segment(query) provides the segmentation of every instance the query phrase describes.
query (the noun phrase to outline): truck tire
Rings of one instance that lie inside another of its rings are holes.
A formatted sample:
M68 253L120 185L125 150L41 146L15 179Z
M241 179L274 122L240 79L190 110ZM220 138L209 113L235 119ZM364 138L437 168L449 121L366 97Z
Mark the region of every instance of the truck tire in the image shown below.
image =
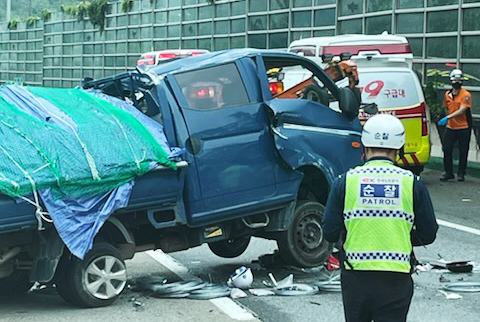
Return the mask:
M303 94L303 98L306 99L317 102L324 105L328 107L330 101L329 97L328 92L326 89L321 87L316 84L310 84L304 88Z
M26 270L15 270L10 276L0 279L0 295L17 295L27 293L33 285L35 283L29 282L29 277L30 271Z
M209 243L208 245L211 251L216 255L220 257L227 258L234 258L239 256L244 253L248 246L251 238L250 235L246 237L242 237L240 238L223 240L216 242Z
M324 206L318 202L308 201L299 201L296 206L294 217L287 231L281 232L277 238L277 243L281 257L289 264L300 267L313 267L323 265L331 252L333 245L324 240L323 235L323 231L321 226L324 210Z
M61 259L55 281L58 293L66 301L74 305L82 307L99 307L108 306L116 300L124 289L127 281L126 266L121 254L114 246L108 243L99 243L94 246L92 250L86 254L85 258L81 260L70 254Z

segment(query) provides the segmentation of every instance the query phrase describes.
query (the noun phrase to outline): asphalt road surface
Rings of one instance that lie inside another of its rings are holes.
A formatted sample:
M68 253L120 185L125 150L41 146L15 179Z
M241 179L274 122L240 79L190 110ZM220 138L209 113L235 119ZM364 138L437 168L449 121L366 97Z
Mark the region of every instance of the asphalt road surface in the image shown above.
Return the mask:
M164 276L169 281L197 278L217 284L224 284L232 272L242 264L252 268L254 276L253 288L267 288L266 284L272 283L269 273L278 281L292 274L295 282L310 283L327 279L339 272L327 272L324 268L302 269L279 265L271 257L261 255L272 254L276 249L275 242L254 238L246 252L240 257L233 259L220 258L211 253L206 245L192 249L167 255L160 252L150 252L140 253L127 262L131 287L124 292L118 301L109 307L92 309L80 309L69 306L58 296L54 288L35 290L24 296L0 298L0 321L199 321L273 321L277 322L298 321L344 321L341 294L337 292L323 292L308 296L255 296L246 291L248 297L237 299L223 298L215 300L168 299L154 298L147 293L135 290L135 279L146 276ZM449 261L470 261L480 264L480 199L478 195L480 179L467 177L465 182L452 181L444 183L439 181L440 171L426 170L422 175L430 191L440 228L436 242L432 245L414 248L418 258L423 264L442 258ZM440 291L447 282L480 282L480 266L471 273L452 273L444 269L432 269L414 274L415 293L407 321L480 321L480 312L478 308L480 293L456 293L463 298L449 299Z

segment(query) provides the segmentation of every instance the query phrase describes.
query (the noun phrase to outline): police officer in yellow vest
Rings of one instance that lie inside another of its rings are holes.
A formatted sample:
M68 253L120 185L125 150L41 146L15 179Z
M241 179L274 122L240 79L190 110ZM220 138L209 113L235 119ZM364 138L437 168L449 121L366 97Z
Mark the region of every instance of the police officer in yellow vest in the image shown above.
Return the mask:
M337 179L332 185L324 216L323 228L326 240L333 243L342 241L341 261L342 269L341 276L342 294L346 321L405 321L413 294L413 281L411 277L413 257L413 246L426 245L431 243L435 240L438 227L429 194L423 182L411 172L395 166L394 162L405 142L405 130L400 120L394 116L385 114L376 114L365 123L362 134L362 142L365 147L366 163L349 171Z

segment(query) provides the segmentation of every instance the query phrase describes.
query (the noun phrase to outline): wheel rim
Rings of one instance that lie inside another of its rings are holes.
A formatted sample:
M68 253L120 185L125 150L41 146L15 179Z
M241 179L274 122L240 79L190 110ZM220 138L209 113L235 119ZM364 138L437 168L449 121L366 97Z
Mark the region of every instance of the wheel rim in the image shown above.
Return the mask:
M296 231L297 243L303 251L309 253L317 249L321 244L323 240L323 231L321 227L320 223L315 215L307 215L299 221Z
M88 292L95 298L106 300L113 298L119 295L125 287L127 279L126 268L123 262L119 259L113 256L106 255L97 258L91 262L85 270L84 279L84 284Z

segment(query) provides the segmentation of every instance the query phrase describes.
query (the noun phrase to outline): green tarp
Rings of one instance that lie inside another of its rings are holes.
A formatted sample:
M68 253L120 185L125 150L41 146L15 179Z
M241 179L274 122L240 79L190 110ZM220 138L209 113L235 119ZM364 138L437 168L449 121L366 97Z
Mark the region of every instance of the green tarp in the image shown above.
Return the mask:
M59 124L51 122L48 118L43 119L33 116L0 96L0 192L14 197L25 196L35 190L51 187L58 198L65 196L73 197L90 196L110 190L138 176L145 174L154 162L174 167L174 163L168 160L168 155L150 133L132 114L117 107L106 101L80 89L66 89L27 87L26 89L37 98L37 102L44 108L49 106L41 103L43 98L63 112L72 123Z

